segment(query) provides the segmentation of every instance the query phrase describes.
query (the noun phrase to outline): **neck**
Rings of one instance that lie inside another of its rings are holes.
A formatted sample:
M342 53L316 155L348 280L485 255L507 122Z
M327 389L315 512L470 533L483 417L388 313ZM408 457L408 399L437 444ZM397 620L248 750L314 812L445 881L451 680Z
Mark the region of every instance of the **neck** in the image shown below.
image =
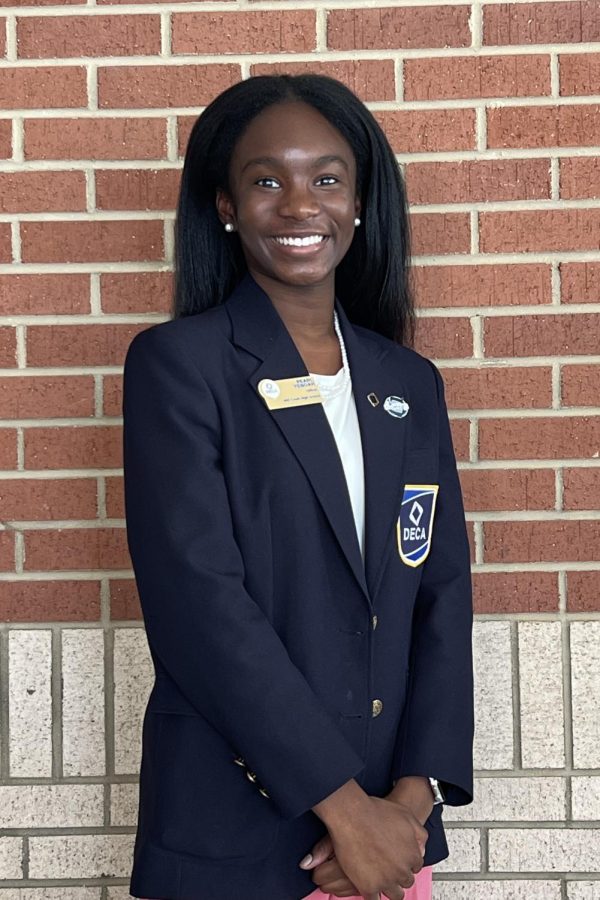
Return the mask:
M317 285L300 286L283 284L256 272L250 273L259 286L266 292L293 339L303 344L316 346L321 342L329 340L335 336L333 317L335 295L334 280Z

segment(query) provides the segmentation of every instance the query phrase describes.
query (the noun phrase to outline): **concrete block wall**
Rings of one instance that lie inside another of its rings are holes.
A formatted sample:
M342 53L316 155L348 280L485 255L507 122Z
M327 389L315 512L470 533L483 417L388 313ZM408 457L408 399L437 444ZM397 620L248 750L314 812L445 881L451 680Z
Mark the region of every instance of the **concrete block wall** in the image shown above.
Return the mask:
M600 1L443 2L394 0L0 0L0 900L125 900L136 809L140 722L152 674L125 542L121 480L120 379L125 348L137 330L168 315L173 245L173 212L185 139L198 112L218 91L242 77L264 72L314 70L339 76L365 100L385 128L404 171L411 201L419 348L438 362L444 374L471 533L476 607L475 650L477 682L476 801L470 808L445 811L452 857L436 868L435 900L600 900L600 153Z

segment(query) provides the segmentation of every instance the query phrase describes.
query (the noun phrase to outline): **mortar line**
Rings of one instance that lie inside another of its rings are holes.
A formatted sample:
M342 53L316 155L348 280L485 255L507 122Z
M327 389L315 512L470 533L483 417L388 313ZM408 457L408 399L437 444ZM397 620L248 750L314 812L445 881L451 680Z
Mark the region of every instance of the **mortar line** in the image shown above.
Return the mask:
M62 631L60 627L54 624L51 628L51 696L52 724L52 777L54 781L62 779L63 773L63 732L62 734L64 700L62 687L63 683L62 664Z
M3 627L0 630L0 782L6 782L10 775L9 764L9 750L10 746L9 735L9 679L10 675L9 668L9 634L7 628Z
M521 695L520 694L520 630L518 622L513 622L510 627L511 631L511 678L512 700L513 728L513 769L523 769L522 758L523 758L522 749Z

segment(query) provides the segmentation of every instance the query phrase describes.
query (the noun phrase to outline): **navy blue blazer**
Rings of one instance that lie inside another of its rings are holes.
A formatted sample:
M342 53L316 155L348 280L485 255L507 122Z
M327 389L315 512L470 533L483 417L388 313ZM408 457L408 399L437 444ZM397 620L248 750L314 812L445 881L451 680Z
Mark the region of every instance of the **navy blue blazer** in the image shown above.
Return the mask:
M370 795L385 796L398 776L435 775L444 785L449 805L472 800L472 613L468 541L441 379L432 363L376 333L353 325L335 300L350 365L364 454L366 522L365 561L361 557L347 486L335 441L321 403L270 410L257 388L259 382L308 374L302 358L269 297L248 274L224 304L197 315L155 324L135 336L127 352L124 371L124 467L127 536L156 677L144 717L138 825L130 890L136 896L177 900L299 900L316 889L311 875L297 864L327 829L310 808L353 777ZM428 820L427 865L448 855L439 805Z

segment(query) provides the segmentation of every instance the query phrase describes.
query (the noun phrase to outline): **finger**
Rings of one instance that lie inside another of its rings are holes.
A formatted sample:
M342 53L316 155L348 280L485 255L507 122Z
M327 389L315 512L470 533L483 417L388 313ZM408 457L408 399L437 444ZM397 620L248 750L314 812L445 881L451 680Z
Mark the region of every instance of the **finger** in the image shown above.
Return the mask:
M392 885L385 888L385 891L383 895L384 898L388 898L388 900L402 900L405 896L405 892L402 886L398 885Z
M335 896L349 896L356 897L357 893L356 887L347 878L328 882L320 886L322 893L328 894L332 894Z
M333 845L330 835L327 834L315 844L310 852L303 858L299 864L301 868L309 870L326 861L333 853Z
M364 894L362 895L363 899L364 900L381 900L379 891L376 893L372 893Z
M339 881L346 877L339 864L338 860L334 858L322 864L314 869L312 878L315 883L321 887L326 883L334 881Z

